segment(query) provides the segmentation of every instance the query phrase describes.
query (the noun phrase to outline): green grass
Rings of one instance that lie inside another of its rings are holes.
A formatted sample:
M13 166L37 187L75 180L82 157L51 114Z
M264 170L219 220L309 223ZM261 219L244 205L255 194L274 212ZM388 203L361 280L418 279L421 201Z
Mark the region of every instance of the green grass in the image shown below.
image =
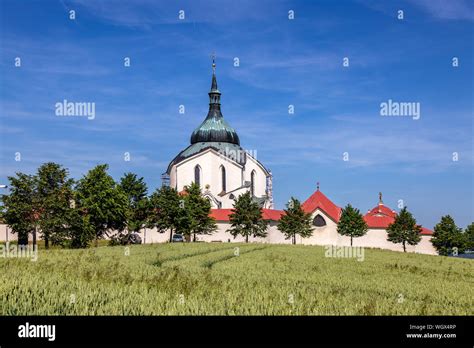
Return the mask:
M326 258L323 247L255 244L209 244L205 243L187 244L167 244L130 246L128 257L124 247L101 247L82 250L40 250L37 263L26 259L0 258L0 315L7 315L279 315L474 315L474 261L470 260L376 250L365 250L365 260ZM235 247L239 247L239 256L234 255Z

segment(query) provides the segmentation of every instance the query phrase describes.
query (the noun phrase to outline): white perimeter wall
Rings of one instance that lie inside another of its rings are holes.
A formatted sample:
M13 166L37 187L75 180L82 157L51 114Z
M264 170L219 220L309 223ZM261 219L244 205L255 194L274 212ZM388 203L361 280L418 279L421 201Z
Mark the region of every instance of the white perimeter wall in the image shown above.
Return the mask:
M302 238L297 235L296 244L313 245L325 245L350 246L350 238L337 234L337 224L321 212L326 220L327 225L323 227L315 227L312 236L308 238ZM400 244L395 244L387 241L387 232L383 229L370 229L365 236L353 239L353 246L384 249L396 251L403 251L403 246ZM198 235L196 240L206 242L245 242L245 238L241 236L235 238L227 231L230 227L229 222L217 221L217 231L210 235ZM277 228L277 222L271 221L268 226L266 238L258 238L250 237L248 242L253 242L279 244L291 244L291 239L285 239L285 237ZM140 235L143 243L164 243L169 241L169 232L162 233L158 233L156 229L147 229L141 231ZM437 255L436 251L431 243L431 236L422 236L420 243L415 246L407 245L407 252L412 252ZM7 226L0 223L0 242L13 241L17 240L16 234L11 234L9 227L7 232Z

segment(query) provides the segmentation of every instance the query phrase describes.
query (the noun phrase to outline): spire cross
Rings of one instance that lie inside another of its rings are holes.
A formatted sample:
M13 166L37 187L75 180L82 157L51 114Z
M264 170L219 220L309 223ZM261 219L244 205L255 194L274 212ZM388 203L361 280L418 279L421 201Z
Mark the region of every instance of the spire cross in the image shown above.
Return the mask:
M216 55L214 51L211 55L212 61L212 65L213 71L215 74L216 63L215 65L215 61Z
M317 190L319 190L320 186L319 180L317 183Z
M382 197L382 192L379 192L379 204L383 204Z

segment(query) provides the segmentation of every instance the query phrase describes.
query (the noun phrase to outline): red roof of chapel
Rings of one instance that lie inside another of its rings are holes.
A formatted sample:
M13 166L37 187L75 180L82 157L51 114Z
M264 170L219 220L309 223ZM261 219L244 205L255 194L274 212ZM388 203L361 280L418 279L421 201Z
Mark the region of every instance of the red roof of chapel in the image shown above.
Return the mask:
M318 208L321 210L336 222L338 222L342 209L336 205L328 198L318 189L302 204L302 208L305 212L310 213L314 212Z
M210 216L214 218L217 221L229 221L229 215L233 213L233 209L212 209ZM262 209L262 215L264 220L272 220L276 221L280 220L281 215L284 213L282 210L267 209Z

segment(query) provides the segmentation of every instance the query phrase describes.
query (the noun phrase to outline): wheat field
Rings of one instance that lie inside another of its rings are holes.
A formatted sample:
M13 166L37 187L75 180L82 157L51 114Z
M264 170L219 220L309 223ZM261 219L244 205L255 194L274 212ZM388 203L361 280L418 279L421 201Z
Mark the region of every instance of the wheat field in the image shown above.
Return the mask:
M364 261L347 258L327 258L324 247L317 246L217 243L161 244L111 247L107 246L81 250L39 250L38 260L34 262L25 258L0 258L0 315L474 315L474 261L470 260L367 249Z

